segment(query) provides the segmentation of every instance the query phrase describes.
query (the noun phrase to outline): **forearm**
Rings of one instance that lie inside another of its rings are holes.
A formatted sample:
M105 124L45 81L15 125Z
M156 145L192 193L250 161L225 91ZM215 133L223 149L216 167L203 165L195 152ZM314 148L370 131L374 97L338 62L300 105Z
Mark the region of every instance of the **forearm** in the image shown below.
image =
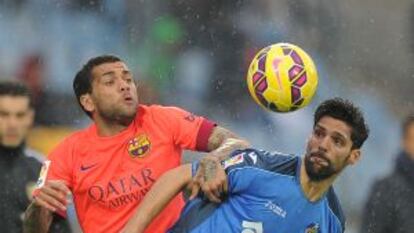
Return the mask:
M174 169L167 172L158 179L151 189L145 196L143 200L140 204L134 216L130 219L125 228L124 232L133 233L131 232L138 233L143 232L145 229L152 221L167 205L176 195L190 183L192 178L191 171L191 164L186 164Z
M233 151L241 149L245 149L251 146L250 145L247 141L240 139L232 138L228 138L223 141L223 144L216 149L210 152L212 154L218 157L220 161L226 160L230 155Z
M250 143L247 141L238 137L237 135L228 130L221 127L217 126L213 131L209 139L208 144L208 148L210 153L218 157L220 161L227 159L231 153L235 150L240 149L244 149L250 147Z
M23 233L47 233L49 229L53 217L51 212L48 210L37 205L32 202L26 210L23 225Z
M220 162L227 159L233 151L250 147L250 143L248 141L241 139L235 134L224 128L218 126L213 129L208 141L208 145L209 155L202 158L200 162L200 166L194 179L196 186L200 187L210 200L218 203L221 202L219 198L222 192L227 193L227 179L223 169L220 164ZM194 197L198 194L198 188L195 188L197 191L193 191L191 197Z

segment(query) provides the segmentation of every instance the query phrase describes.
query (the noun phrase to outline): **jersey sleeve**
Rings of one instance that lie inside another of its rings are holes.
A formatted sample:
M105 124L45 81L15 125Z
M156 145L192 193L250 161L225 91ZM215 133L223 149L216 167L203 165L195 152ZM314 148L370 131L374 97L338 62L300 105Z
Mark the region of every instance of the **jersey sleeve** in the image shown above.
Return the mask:
M49 155L48 157L43 163L38 180L36 184L36 188L34 191L34 195L36 195L38 189L42 187L47 181L52 180L59 180L63 181L67 185L69 189L73 190L73 186L72 163L73 165L72 158L73 145L70 140L66 139L58 145ZM57 213L63 217L66 217L66 213L58 211L60 212Z
M66 139L62 142L52 151L44 162L41 170L37 184L37 188L42 187L46 181L53 180L61 180L65 182L67 186L71 189L73 188L73 179L72 170L73 158L72 160L73 143L71 143L72 140Z
M269 152L250 149L246 149L244 150L236 150L231 154L230 158L222 162L224 168L228 177L229 190L229 194L241 192L249 188L250 184L254 182L260 182L260 175L265 171L279 173L289 175L295 175L297 171L298 156L282 154L277 152Z
M50 154L48 158L50 162L50 168L49 172L47 176L47 180L63 180L68 186L71 190L73 187L72 164L72 151L73 147L72 147L71 143L67 143L63 142Z
M158 117L161 124L163 124L164 128L169 129L169 133L171 134L174 144L179 147L185 149L201 151L207 152L208 140L211 134L213 129L216 125L215 123L203 117L195 115L182 109L175 107L159 107L157 110Z

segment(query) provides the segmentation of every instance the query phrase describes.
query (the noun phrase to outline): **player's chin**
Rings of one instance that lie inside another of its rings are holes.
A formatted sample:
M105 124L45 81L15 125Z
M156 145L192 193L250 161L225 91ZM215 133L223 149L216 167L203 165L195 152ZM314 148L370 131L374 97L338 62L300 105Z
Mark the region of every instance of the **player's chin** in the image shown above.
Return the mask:
M333 170L331 166L329 165L323 164L316 162L307 161L305 164L305 167L306 171L313 181L314 180L322 180L330 176L333 172L332 173Z
M123 112L134 113L137 111L138 106L138 102L134 101L129 101L131 102L124 101L120 107L121 108Z
M331 177L334 173L325 169L309 169L311 170L307 170L308 176L309 176L311 180L316 181L321 181Z
M19 146L22 142L23 141L19 139L21 138L16 138L12 139L5 139L0 143L5 147L14 148Z
M317 176L321 175L321 174L325 173L326 167L324 167L318 164L311 164L307 170L308 170L308 172Z
M134 107L130 106L128 107L124 107L121 112L121 114L123 117L130 118L134 118L137 112L137 107Z

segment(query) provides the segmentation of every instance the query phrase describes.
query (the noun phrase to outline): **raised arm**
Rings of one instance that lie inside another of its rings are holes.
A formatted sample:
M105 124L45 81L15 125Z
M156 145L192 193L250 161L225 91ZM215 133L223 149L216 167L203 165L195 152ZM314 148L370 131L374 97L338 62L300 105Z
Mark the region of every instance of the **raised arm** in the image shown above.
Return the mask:
M192 190L190 198L191 199L198 195L200 188L209 200L217 203L221 202L220 199L223 194L227 193L227 178L220 162L228 158L229 156L234 150L243 149L250 147L250 143L247 141L240 138L232 132L222 127L217 126L213 130L208 140L208 146L209 154L202 158L200 162L200 165L195 176L194 175Z
M227 159L231 152L238 149L244 149L250 147L250 143L247 141L239 137L234 133L229 130L219 126L216 126L213 130L208 140L208 146L209 154L215 156L221 161Z
M191 164L186 164L171 170L163 174L156 182L145 196L143 200L140 204L136 212L130 220L129 220L122 233L139 233L144 232L145 229L152 221L167 205L181 190L191 183L192 174L191 173Z

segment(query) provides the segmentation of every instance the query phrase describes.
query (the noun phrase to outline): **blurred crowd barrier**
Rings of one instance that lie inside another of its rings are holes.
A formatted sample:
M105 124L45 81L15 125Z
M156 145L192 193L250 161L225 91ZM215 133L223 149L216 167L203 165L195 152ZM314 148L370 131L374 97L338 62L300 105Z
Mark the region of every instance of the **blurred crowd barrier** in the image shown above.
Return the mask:
M66 137L72 133L75 129L69 127L61 126L50 127L42 126L38 126L31 130L28 136L27 141L27 145L31 148L43 154L44 155L48 155L54 147L55 147Z

